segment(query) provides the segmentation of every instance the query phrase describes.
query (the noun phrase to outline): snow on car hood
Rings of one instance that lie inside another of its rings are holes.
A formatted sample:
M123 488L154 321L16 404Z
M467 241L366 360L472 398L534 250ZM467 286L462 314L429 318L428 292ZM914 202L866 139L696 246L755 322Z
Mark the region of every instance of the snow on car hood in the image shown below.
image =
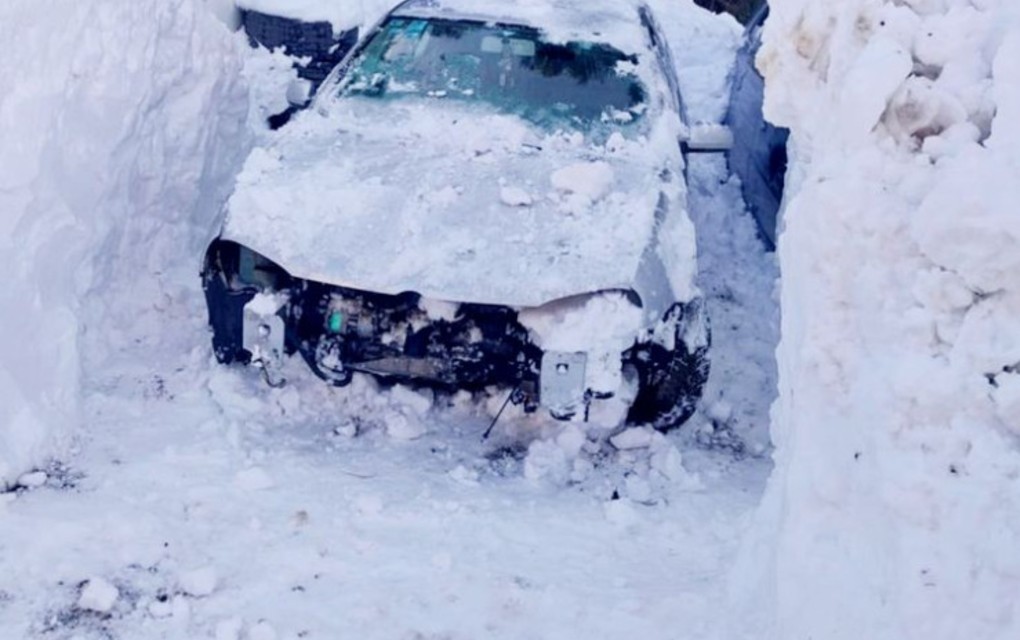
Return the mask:
M631 286L643 252L652 237L657 202L663 188L662 167L651 162L644 139L628 140L618 133L596 146L578 132L547 134L517 118L445 100L405 99L396 102L356 97L333 104L330 113L309 112L287 127L273 144L251 153L230 202L223 237L242 243L280 264L294 276L354 288L392 294L410 290L434 299L528 307L580 293Z

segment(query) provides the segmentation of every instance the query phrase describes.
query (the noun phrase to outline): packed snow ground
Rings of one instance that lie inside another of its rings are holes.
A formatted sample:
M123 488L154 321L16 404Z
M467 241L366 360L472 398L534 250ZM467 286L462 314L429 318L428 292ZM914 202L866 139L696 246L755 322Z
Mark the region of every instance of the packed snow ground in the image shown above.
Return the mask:
M380 389L360 378L348 390L329 389L294 362L286 388L271 390L251 371L219 367L212 362L197 275L146 313L105 315L108 331L87 354L84 381L85 426L72 454L20 479L18 490L0 496L0 638L249 638L718 638L727 573L770 466L765 460L744 455L764 451L775 376L770 356L776 340L775 265L757 242L737 185L718 158L697 158L690 167L692 215L699 230L700 285L708 294L715 330L714 370L703 412L678 434L666 438L635 431L611 444L587 442L579 432L556 423L505 417L488 443L479 438L489 423L488 411L461 398L431 398L402 388ZM689 106L699 119L718 120L725 103L726 72L739 32L734 23L680 2L665 6L659 17L674 43Z

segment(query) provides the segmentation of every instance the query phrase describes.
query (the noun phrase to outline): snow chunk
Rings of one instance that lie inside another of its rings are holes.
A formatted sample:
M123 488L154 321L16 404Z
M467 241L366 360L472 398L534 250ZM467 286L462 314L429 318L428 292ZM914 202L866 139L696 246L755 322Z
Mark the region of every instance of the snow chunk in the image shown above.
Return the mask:
M388 396L389 401L405 412L410 414L421 415L425 414L432 406L432 400L423 393L402 385L396 385L389 391ZM438 312L439 308L437 305L429 305L429 312Z
M640 523L641 518L632 501L627 499L616 499L603 503L603 512L607 521L620 528L629 529L634 527Z
M82 590L77 605L81 609L103 613L108 613L113 607L120 595L117 587L101 577L96 577L88 580Z
M416 439L424 435L427 431L427 427L422 418L432 405L432 401L423 394L402 385L397 385L390 390L386 398L391 405L383 418L385 422L386 432L389 437L398 440L407 441Z
M651 449L650 468L669 481L686 490L702 490L704 485L698 475L690 473L683 465L681 452L666 437L661 434L656 433Z
M523 474L527 479L535 481L544 480L556 485L562 485L568 482L580 482L590 475L593 465L581 455L588 440L587 434L580 425L569 423L551 438L534 440L529 446L527 455L524 460Z
M215 640L238 640L240 639L244 624L242 619L238 617L233 617L221 621L216 624L215 631Z
M199 598L211 595L216 589L218 582L218 577L215 569L210 566L203 567L184 572L178 577L178 584L182 592L190 596Z
M30 489L41 487L44 485L48 478L48 474L44 471L36 471L21 475L17 480L16 485Z
M944 162L944 171L925 198L911 221L913 234L923 252L941 267L959 275L968 286L977 291L991 292L1010 287L1020 280L1020 218L1016 211L1016 203L1020 201L1020 182L1016 178L1018 168L991 157L975 144L959 155Z
M613 446L620 450L628 450L649 447L652 443L655 433L652 429L645 427L633 427L625 430L611 437L610 441Z
M459 304L450 302L432 299L423 297L419 299L418 306L431 320L443 320L448 322L452 322L456 319L459 308Z
M500 190L500 198L502 203L511 207L523 207L530 206L533 202L532 198L528 192L520 187L510 186L502 186Z
M475 486L479 484L479 474L477 470L468 468L461 464L448 472L449 477L459 483L468 486Z
M286 302L287 298L286 294L275 293L269 294L259 292L245 305L254 313L261 316L267 316L275 314Z
M580 453L587 440L586 434L577 424L567 424L555 439L556 444L560 447L569 458L576 458Z
M868 45L850 72L839 102L840 108L840 131L850 143L860 139L872 130L883 114L890 98L911 71L911 59L906 49L894 41L878 37Z
M148 604L147 609L148 613L154 618L161 619L170 617L173 612L172 604L168 601L153 600Z
M607 162L598 161L572 164L555 171L551 176L551 183L557 189L566 193L575 194L585 197L591 202L596 202L609 193L614 181L614 170Z
M524 461L523 474L525 478L534 481L547 479L556 484L565 483L569 476L570 462L566 451L554 441L548 440L536 440L529 445L527 456Z
M258 491L268 489L275 486L275 482L268 472L260 467L252 467L238 472L235 477L235 485L239 488L246 491Z
M274 627L268 622L263 620L258 622L248 630L248 636L249 640L277 640L278 636Z
M386 417L386 431L388 436L396 440L401 440L405 441L414 440L424 435L428 431L423 422L413 415L406 415L403 413L395 412Z

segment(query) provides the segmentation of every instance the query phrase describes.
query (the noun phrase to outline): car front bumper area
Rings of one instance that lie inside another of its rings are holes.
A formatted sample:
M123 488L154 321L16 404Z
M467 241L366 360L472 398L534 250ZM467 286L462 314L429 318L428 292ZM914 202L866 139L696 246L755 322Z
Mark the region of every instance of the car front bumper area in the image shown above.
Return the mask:
M342 387L356 371L391 381L419 384L450 390L480 391L494 386L515 390L514 398L530 410L543 406L559 419L582 415L590 396L585 385L585 353L544 352L530 341L528 330L517 321L517 311L505 306L430 302L411 292L394 295L379 294L293 278L275 264L237 243L216 239L208 250L203 276L215 355L220 362L252 363L262 368L271 384L283 383L278 367L285 356L299 353L315 374L331 383Z

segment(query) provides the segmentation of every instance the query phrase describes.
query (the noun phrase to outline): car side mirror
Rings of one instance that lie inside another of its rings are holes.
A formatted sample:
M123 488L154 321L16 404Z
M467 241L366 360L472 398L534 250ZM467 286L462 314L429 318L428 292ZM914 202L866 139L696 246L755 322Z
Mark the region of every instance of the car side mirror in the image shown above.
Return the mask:
M734 140L732 131L725 125L709 123L699 123L691 126L687 138L681 142L687 151L697 153L725 152L733 147Z
M312 91L312 84L309 80L301 78L294 78L288 85L286 94L286 98L289 104L295 107L301 108L307 106L311 99Z

